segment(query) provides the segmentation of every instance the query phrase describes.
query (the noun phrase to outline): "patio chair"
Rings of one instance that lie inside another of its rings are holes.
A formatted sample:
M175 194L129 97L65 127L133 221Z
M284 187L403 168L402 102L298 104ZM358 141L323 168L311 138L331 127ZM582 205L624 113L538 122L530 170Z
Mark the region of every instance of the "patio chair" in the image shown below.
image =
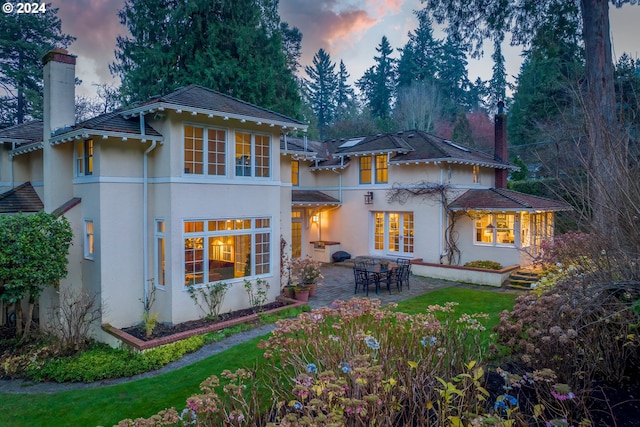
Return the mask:
M402 289L402 273L403 267L399 266L389 271L387 277L387 286L390 294L391 293L390 289L391 285L395 284L399 293Z
M367 270L366 264L362 263L356 263L353 268L354 274L355 284L355 288L354 293L357 293L359 287L362 287L365 291L367 297L368 295L369 285L374 284L372 285L377 286L375 275Z
M408 290L410 287L409 279L411 274L411 261L408 259L398 258L397 263L399 266L400 276L398 280L400 281L400 288L406 284Z

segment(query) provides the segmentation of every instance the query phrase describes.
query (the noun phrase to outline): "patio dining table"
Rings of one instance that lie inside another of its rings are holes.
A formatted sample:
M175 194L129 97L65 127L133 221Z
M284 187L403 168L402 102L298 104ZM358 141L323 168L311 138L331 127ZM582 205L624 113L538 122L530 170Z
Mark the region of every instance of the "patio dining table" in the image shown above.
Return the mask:
M380 293L379 292L380 286L380 282L384 279L387 285L387 289L391 295L391 289L390 287L393 275L395 274L397 269L399 268L399 264L393 263L389 263L384 265L380 263L375 263L373 264L368 264L364 267L366 271L374 276L376 285L376 294Z

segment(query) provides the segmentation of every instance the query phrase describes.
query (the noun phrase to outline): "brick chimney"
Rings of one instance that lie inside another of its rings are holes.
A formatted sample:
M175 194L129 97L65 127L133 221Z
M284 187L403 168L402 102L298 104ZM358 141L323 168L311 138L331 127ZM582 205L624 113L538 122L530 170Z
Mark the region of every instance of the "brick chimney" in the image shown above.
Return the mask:
M73 144L62 144L54 147L49 144L49 140L54 132L75 125L75 73L76 57L61 49L55 49L45 54L42 60L44 67L43 126L43 171L45 211L50 212L54 210L72 197L73 162Z
M498 111L495 116L494 155L494 159L499 162L508 163L507 142L507 120L506 115L504 112L504 102L500 101L498 103ZM495 169L495 188L507 188L507 169Z

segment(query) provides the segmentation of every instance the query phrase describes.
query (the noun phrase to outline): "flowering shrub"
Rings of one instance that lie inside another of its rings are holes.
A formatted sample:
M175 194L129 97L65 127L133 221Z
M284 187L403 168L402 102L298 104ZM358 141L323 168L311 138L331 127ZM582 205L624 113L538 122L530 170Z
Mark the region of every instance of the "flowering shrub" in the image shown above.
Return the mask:
M316 283L324 278L321 273L321 263L308 256L304 258L300 257L291 259L291 274L293 281L302 284L311 284Z
M200 385L201 393L188 398L184 411L165 410L148 419L124 420L118 426L258 426L281 427L318 426L369 426L392 427L400 425L441 426L486 426L565 425L579 419L580 400L566 384L557 384L554 372L547 369L520 376L499 370L505 384L503 393L492 395L485 387L486 372L482 363L484 352L479 340L484 315L454 315L455 302L440 306L430 306L425 314L411 315L390 311L389 307L381 308L378 300L354 299L347 302L339 301L332 306L301 314L298 318L279 321L272 336L260 344L265 351L264 379L269 391L265 391L256 372L240 369L234 373L224 371L221 377L211 376ZM272 397L272 407L265 406L265 397ZM589 425L581 421L572 425Z
M634 306L640 298L640 274L637 261L627 259L624 254L607 245L606 239L599 239L585 233L570 233L557 238L545 248L546 263L551 267L546 277L538 283L535 292L519 297L512 312L502 312L500 324L495 329L498 333L498 342L511 349L513 355L527 366L551 368L558 374L559 380L579 389L595 379L617 382L623 381L640 361L640 338L636 330L640 320L639 314L634 311Z

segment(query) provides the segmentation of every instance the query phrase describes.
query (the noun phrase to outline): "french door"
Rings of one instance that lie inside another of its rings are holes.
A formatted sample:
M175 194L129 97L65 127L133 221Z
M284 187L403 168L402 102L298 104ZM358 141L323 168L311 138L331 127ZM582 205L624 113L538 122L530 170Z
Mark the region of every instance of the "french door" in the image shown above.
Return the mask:
M414 216L412 212L373 212L373 251L381 255L404 256L413 256L414 248Z

